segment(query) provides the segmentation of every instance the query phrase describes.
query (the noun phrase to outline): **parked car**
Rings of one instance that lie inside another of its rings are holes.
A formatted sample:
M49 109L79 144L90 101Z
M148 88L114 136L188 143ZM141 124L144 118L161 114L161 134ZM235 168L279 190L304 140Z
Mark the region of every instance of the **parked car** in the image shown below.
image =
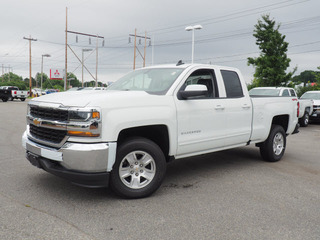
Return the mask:
M11 96L11 91L4 88L0 87L0 98L3 102L7 102L8 100Z
M15 86L2 86L1 89L9 90L10 95L8 99L8 100L13 101L15 99L20 99L21 101L25 101L25 100L29 95L29 91L25 90L19 90L19 88Z
M298 100L296 92L293 88L283 87L256 87L258 88L254 88L249 91L250 96L274 96L287 97L291 97L293 101L298 101L299 103L299 117L298 115L300 126L304 127L308 126L309 122L309 118L313 111L313 101L309 99L300 99Z
M45 92L47 94L55 93L58 91L55 89L46 89Z
M313 102L313 111L311 115L310 116L310 120L316 121L320 121L320 91L308 91L302 95L300 99L311 99Z
M83 87L74 87L67 90L68 91L80 91L84 89Z
M39 88L34 88L33 87L32 92L33 97L38 97L44 95L46 95L46 91Z
M137 198L149 196L159 188L165 176L167 161L254 144L259 147L262 158L272 162L279 161L285 153L287 135L295 133L298 121L297 114L298 109L297 102L289 98L269 97L250 97L244 80L239 70L234 68L199 64L180 64L148 67L129 73L110 86L106 91L87 91L79 94L73 91L47 95L28 102L27 127L22 137L22 144L26 150L26 156L30 163L48 172L82 186L105 187L109 185L119 195L128 198Z

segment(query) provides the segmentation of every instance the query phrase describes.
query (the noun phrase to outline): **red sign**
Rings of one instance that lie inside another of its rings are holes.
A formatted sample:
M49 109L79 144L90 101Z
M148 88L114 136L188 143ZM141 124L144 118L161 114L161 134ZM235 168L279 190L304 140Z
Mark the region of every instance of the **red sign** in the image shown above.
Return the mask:
M63 80L63 70L59 69L50 69L50 79L53 80Z

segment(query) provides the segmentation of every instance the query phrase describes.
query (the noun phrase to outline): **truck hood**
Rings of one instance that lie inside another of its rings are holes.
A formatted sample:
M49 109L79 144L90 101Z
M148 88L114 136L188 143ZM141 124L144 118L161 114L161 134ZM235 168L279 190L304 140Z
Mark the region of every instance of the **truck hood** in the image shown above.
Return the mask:
M143 91L117 91L107 90L109 91L101 90L91 90L89 91L81 91L69 92L55 93L35 98L30 101L30 104L34 103L43 103L58 104L65 107L112 107L112 108L124 106L128 107L133 106L137 106L137 104L140 106L154 104L155 101L152 101L152 99L157 99L164 96L149 94Z
M313 105L318 105L316 106L320 105L320 100L313 100Z

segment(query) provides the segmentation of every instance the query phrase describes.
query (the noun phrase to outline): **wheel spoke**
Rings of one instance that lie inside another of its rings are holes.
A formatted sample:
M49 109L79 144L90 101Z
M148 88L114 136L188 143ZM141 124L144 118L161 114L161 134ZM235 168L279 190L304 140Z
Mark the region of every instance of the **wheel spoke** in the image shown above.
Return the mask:
M280 155L282 152L284 148L284 139L282 134L278 133L277 133L274 138L273 143L273 150L276 155Z
M155 174L155 172L153 171L147 170L147 169L140 175L149 181L151 181L153 178Z
M130 167L124 167L126 168L121 168L119 172L120 178L123 179L129 177L131 175L130 172Z
M132 152L125 157L125 158L131 166L132 165L136 162L137 159L136 158L136 153L134 152Z
M132 175L130 185L130 187L135 188L135 189L140 188L140 184L141 186L140 181L140 177L139 177Z
M149 154L145 154L141 160L139 161L145 166L147 166L152 160L153 162L153 159Z

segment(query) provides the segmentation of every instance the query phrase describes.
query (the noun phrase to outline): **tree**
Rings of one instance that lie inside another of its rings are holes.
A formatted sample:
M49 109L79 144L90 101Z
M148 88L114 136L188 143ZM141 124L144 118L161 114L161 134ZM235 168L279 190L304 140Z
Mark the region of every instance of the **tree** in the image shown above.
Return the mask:
M68 82L68 86L71 85L69 86L76 87L81 87L82 85L82 84L73 73L68 72L67 77L69 81Z
M20 89L23 90L27 89L27 86L23 80L24 79L20 76L11 72L9 72L0 77L0 86L16 86Z
M294 83L298 84L303 83L305 87L307 83L312 83L316 82L316 74L320 72L313 71L311 70L307 70L302 72L298 75L293 77L292 80Z
M276 25L275 21L271 19L269 15L263 15L262 20L258 20L258 22L255 26L254 34L253 35L256 39L256 43L259 47L260 51L260 56L256 58L248 58L248 65L253 65L255 68L254 78L257 85L260 86L285 86L291 78L296 69L292 72L286 73L286 71L289 66L290 60L287 56L288 43L285 40L285 35L283 35L279 32L280 24Z
M313 82L317 82L316 83L320 88L320 72L318 71L319 72L314 72L313 74L315 78L315 81ZM318 70L320 70L320 67L318 67Z

